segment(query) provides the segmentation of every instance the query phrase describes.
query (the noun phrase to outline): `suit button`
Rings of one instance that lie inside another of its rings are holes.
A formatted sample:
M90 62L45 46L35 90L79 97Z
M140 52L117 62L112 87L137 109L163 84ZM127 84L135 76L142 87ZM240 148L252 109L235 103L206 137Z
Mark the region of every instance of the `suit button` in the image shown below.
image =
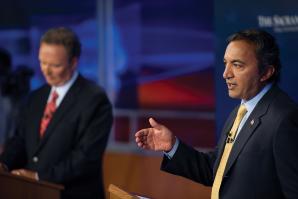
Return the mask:
M34 156L33 158L33 162L37 163L38 161L38 157Z

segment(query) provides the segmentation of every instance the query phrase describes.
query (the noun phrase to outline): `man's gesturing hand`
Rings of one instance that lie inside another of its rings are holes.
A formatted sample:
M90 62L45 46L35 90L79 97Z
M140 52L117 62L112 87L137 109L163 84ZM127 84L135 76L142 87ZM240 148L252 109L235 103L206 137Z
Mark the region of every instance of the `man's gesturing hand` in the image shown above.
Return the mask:
M175 143L176 138L175 137L171 131L165 126L156 122L153 118L150 118L149 121L151 128L142 129L138 131L135 135L137 145L142 148L157 151L170 151Z

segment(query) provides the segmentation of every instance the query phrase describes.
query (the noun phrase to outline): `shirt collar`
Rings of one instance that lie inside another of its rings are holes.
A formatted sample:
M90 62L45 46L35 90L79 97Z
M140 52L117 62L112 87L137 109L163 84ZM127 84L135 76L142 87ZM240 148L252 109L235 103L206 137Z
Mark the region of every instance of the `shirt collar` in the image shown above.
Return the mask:
M261 99L268 91L272 86L272 83L268 84L256 95L256 96L251 99L247 101L243 100L242 98L241 103L242 104L244 104L246 108L248 113L251 113L257 104Z
M70 88L74 83L78 76L78 72L76 71L75 71L70 80L67 81L64 85L58 86L52 86L51 91L49 96L51 96L51 93L55 90L58 94L59 97L58 98L56 102L56 104L58 104L59 105L66 94ZM50 100L49 98L48 100Z

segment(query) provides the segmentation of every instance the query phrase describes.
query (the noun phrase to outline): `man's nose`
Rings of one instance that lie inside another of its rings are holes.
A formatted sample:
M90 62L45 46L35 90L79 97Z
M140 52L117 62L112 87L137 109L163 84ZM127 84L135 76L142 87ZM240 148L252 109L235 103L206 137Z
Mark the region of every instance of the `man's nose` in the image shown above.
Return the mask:
M49 74L51 70L49 65L48 64L44 64L42 67L44 72L47 74Z
M232 77L233 75L232 70L230 65L226 64L225 69L223 73L223 77L224 79L228 79Z

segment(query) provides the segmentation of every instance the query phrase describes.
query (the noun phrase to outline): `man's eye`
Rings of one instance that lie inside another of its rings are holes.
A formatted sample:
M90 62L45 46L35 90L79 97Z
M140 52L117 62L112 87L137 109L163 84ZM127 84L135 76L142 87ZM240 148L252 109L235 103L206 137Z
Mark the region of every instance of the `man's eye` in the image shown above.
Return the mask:
M237 68L243 67L242 66L242 65L234 63L233 66Z
M49 66L54 68L58 68L62 65L58 64L51 64Z

